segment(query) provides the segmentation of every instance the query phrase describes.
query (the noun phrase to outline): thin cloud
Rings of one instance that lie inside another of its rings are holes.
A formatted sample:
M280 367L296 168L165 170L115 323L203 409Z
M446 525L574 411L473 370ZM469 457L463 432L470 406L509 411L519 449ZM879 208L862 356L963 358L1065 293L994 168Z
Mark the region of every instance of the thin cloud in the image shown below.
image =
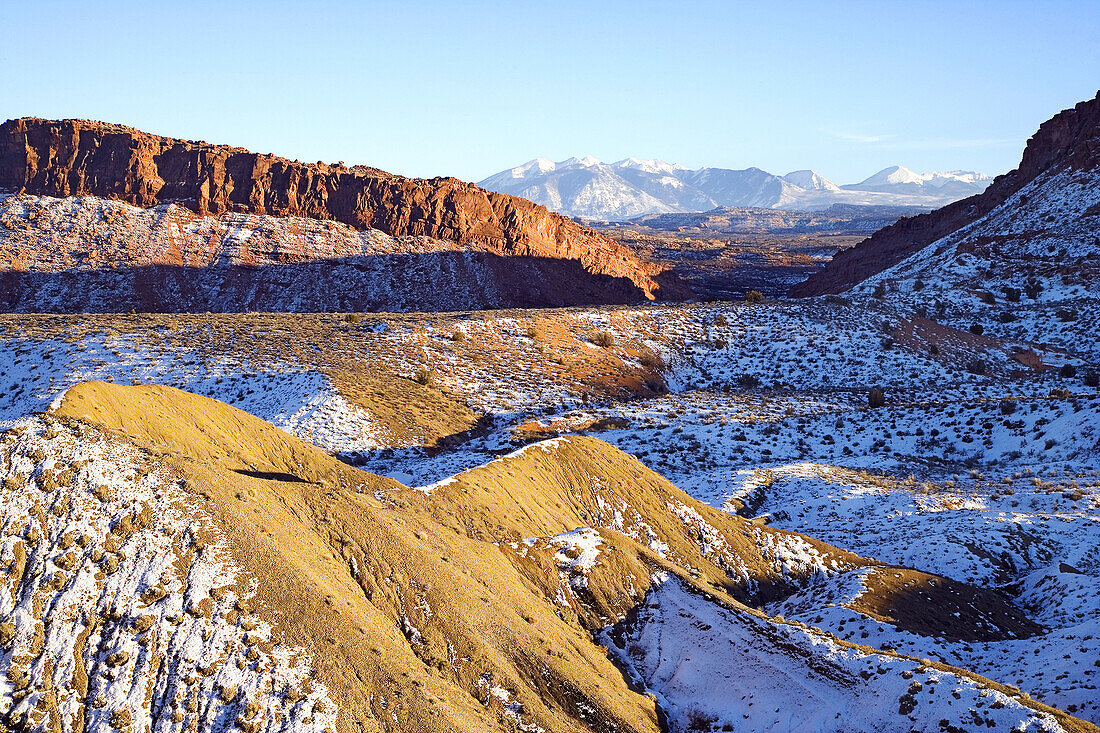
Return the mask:
M920 139L899 139L895 134L863 134L839 130L826 130L828 134L839 139L860 144L877 145L885 150L943 150L994 147L1013 145L1022 147L1023 141L1018 138L950 138L944 137Z
M971 139L947 138L932 138L932 139L901 141L885 146L889 149L924 150L957 149L1014 145L1022 147L1023 141L1018 138L975 138Z
M852 133L841 131L830 130L828 133L833 136L848 141L866 144L870 144L882 142L890 139L894 137L893 135L869 135Z

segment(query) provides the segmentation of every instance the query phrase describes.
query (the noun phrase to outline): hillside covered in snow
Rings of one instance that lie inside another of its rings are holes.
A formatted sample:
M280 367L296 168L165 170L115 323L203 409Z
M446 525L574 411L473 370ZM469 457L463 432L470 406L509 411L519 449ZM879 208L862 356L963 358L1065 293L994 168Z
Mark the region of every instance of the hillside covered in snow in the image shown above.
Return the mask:
M567 257L503 256L482 241L461 245L453 241L420 236L393 237L376 229L358 229L338 222L229 212L203 216L175 203L148 208L94 196L60 198L0 193L0 312L106 312L375 311L461 310L510 306L569 305L636 301L647 296L629 278L589 272L579 260ZM639 273L647 271L643 263L633 262ZM612 259L630 257L625 248Z
M922 215L904 218L838 255L821 271L791 291L795 297L842 293L862 283L918 292L913 300L927 299L928 292L918 295L926 283L938 282L947 288L980 291L1000 291L999 297L1009 311L1021 302L1016 291L1027 294L1024 303L1037 300L1031 293L1045 290L1042 301L1049 302L1063 294L1070 298L1075 284L1080 292L1090 290L1096 285L1095 261L1100 252L1100 193L1097 182L1100 171L1100 92L1093 99L1084 101L1044 122L1027 143L1018 168L999 177L981 194Z

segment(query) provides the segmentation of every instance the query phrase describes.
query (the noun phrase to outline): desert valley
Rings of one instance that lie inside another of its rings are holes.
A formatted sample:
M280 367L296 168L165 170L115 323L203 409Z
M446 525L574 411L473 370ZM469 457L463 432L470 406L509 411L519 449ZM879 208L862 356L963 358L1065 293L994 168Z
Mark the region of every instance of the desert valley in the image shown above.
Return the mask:
M451 731L1100 731L1100 94L1036 122L1016 169L995 178L967 171L922 174L896 165L855 184L837 185L809 169L778 176L756 169L694 168L648 160L538 159L481 180L408 177L361 165L310 163L227 145L165 137L111 122L19 117L0 127L0 731L145 733Z

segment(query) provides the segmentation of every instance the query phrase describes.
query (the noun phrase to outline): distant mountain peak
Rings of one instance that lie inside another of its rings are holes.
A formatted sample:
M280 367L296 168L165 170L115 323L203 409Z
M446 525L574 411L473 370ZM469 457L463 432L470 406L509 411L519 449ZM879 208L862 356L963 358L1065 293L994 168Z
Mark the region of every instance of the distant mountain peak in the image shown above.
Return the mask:
M859 206L898 206L932 208L981 192L991 179L985 175L964 171L921 174L899 165L886 168L860 183L840 186L811 169L794 170L781 177L754 166L739 170L714 167L691 169L661 160L628 157L609 164L591 155L554 162L540 157L516 168L502 171L479 182L483 188L520 196L572 217L618 221L648 214L698 212L726 206L818 211L835 204Z
M974 183L991 181L992 177L978 172L959 170L918 173L904 166L895 165L883 169L856 185L861 186L901 185L909 184L920 185L926 184L937 187L953 182Z
M807 190L839 191L841 188L815 171L808 169L804 169L790 172L781 177L787 182Z
M525 178L542 174L555 170L556 164L552 161L546 158L539 157L531 160L523 164L512 169L510 172L513 178Z
M920 183L927 179L923 176L906 167L899 165L895 165L883 169L861 182L859 185L874 185L889 184Z
M640 159L631 157L612 163L613 167L623 169L633 169L651 173L673 173L677 171L689 170L681 165L657 159Z
M579 157L572 157L564 161L558 162L557 167L562 168L578 167L581 168L592 168L602 165L602 161L595 157L590 155Z

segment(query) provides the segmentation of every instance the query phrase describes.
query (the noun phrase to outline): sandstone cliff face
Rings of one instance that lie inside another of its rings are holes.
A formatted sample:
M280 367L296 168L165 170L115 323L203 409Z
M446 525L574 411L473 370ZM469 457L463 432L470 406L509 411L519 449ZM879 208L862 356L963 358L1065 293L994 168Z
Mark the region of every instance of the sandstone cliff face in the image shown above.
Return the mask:
M638 290L637 299L653 298L659 289L654 268L637 260L629 250L566 218L518 197L489 192L453 178L411 179L362 166L308 164L231 147L160 137L119 125L91 121L24 118L0 124L0 191L63 197L87 195L119 199L144 208L175 202L203 215L230 212L335 220L359 229L374 228L395 236L423 236L449 241L502 255L578 260L586 273L629 280Z
M1029 139L1018 168L997 178L983 193L954 203L929 213L903 219L879 231L855 247L837 254L824 269L792 288L789 295L799 297L840 293L873 275L895 265L929 244L983 217L1041 174L1060 169L1092 170L1100 166L1100 92L1096 97L1061 112L1040 126L1039 130Z
M207 312L276 311L307 312L344 311L457 311L493 308L625 304L639 301L643 292L629 279L584 271L579 259L502 255L481 241L464 244L426 237L393 237L375 229L359 230L340 222L228 212L202 216L174 203L150 209L92 196L60 198L26 195L0 195L0 312Z

